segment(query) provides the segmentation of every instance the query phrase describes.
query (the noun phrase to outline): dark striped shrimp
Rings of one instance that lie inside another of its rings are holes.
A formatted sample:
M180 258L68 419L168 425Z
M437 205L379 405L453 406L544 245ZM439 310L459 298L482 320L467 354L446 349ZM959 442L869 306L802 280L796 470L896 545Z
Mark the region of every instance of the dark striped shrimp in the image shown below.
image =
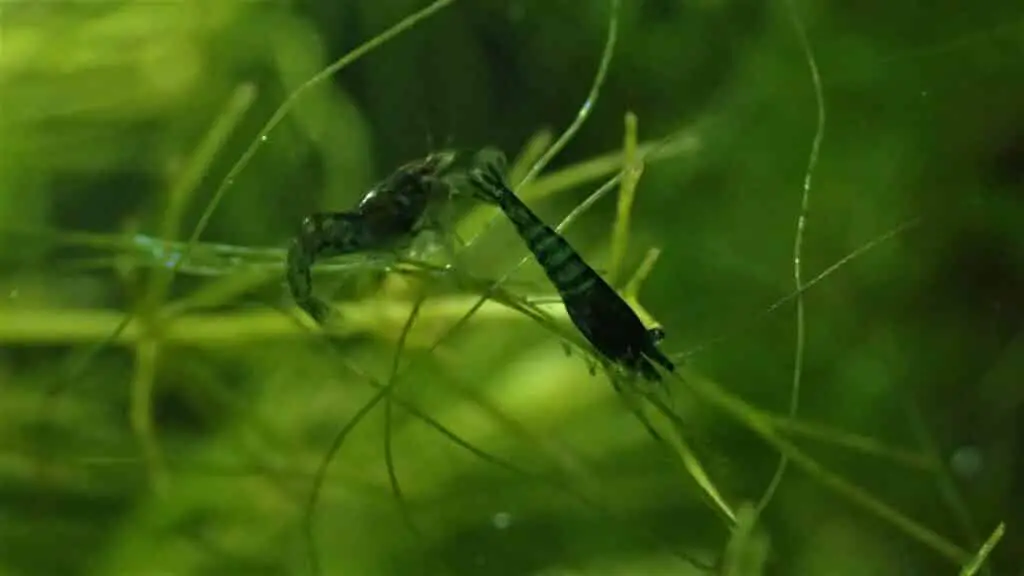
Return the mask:
M560 295L567 312L574 324L595 349L608 359L631 373L640 372L648 381L660 381L661 377L652 361L669 371L674 370L674 364L655 346L665 336L661 328L647 329L632 308L580 256L569 243L528 208L505 183L502 175L503 157L495 151L487 151L477 156L479 160L470 173L470 188L474 197L482 201L498 206L512 223ZM483 160L484 153L494 158Z
M311 269L318 258L357 253L398 251L407 248L422 230L437 227L437 222L429 212L445 194L449 187L441 176L453 163L456 154L448 152L434 154L402 166L371 189L352 211L315 213L304 219L299 233L291 242L288 253L286 278L293 301L318 323L324 323L332 310L327 303L313 294Z

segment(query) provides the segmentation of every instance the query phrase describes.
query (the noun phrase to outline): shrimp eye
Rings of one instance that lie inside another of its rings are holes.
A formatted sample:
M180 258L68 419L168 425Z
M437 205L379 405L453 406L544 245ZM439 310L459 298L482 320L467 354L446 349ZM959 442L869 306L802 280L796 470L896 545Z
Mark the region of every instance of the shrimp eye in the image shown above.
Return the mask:
M303 219L301 225L301 234L306 236L316 234L318 230L318 226L317 219L313 216L308 216Z

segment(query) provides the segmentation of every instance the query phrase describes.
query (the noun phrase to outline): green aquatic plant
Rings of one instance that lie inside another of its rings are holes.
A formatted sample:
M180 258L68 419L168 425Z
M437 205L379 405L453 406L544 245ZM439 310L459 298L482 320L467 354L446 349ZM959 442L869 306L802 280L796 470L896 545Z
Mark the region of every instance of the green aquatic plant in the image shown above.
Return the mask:
M326 90L330 76L455 2L439 1L300 82L281 53L316 61L317 50L301 43L302 28L280 33L273 58L287 88L277 97L262 84L224 82L210 107L205 136L195 129L166 171L175 174L162 197L126 233L75 231L49 221L40 205L22 212L10 206L12 183L32 182L36 145L30 115L1 125L25 134L17 154L4 157L3 237L28 249L17 258L35 265L47 290L33 290L32 276L11 275L11 298L1 309L0 338L9 349L76 347L64 364L23 371L5 362L19 382L3 389L3 474L28 495L52 500L55 520L40 514L2 540L32 544L0 556L3 567L104 574L147 572L300 573L313 541L326 573L409 573L429 562L431 572L479 573L509 561L530 573L627 572L697 573L714 565L729 574L760 574L781 531L770 518L795 513L787 485L806 481L829 489L971 574L987 558L1002 529L982 545L971 511L922 425L916 450L883 434L856 435L849 424L826 425L795 417L803 380L820 379L822 357L804 350L820 319L804 313L805 301L854 262L880 258L912 229L918 234L930 219L913 219L869 240L884 224L857 236L858 248L809 280L806 232L819 216L808 213L811 180L823 138L819 121L799 203L797 235L791 255L795 286L773 285L777 304L744 314L723 339L700 338L707 356L686 355L667 396L587 376L586 364L599 365L602 358L576 333L547 285L506 275L490 279L472 263L454 270L429 262L359 256L333 259L315 270L326 282L385 277L372 294L349 285L335 304L346 321L322 331L299 319L281 291L283 249L224 239L237 215L235 199L259 189L259 152L281 161L304 130L317 143L315 114L299 105L302 94L321 103L341 97ZM638 125L664 127L641 108L626 117L622 148L547 169L594 112L615 107L604 101L612 51L639 8L613 9L599 71L574 123L556 139L544 129L523 146L509 175L527 203L572 202L575 206L558 228L563 231L617 191L613 225L598 226L611 254L604 258L598 241L580 244L645 321L667 326L670 348L682 347L682 295L658 300L659 286L685 284L677 254L700 241L649 232L643 214L658 201L658 170L703 157L728 128L699 121L658 140L640 142ZM787 414L771 412L750 387L778 379L737 377L709 360L757 323L791 323L776 313L796 304L797 335ZM817 447L842 448L864 466L883 465L895 475L934 480L964 531L964 544L899 511L870 479ZM126 94L116 107L123 118L155 118L181 102L208 74L185 74L204 52L198 48L167 81L168 97ZM127 295L124 307L65 304L57 278L99 275ZM769 470L718 433L724 426L753 434L783 460L774 476L745 481L746 470ZM485 253L495 211L479 206L458 221L458 234L483 241L470 247L501 266L514 255ZM95 16L86 36L155 29L127 24L147 19L128 6ZM101 141L66 164L98 170L122 165L127 147ZM252 7L214 9L203 33L246 29ZM815 78L815 104L798 111L823 116L826 87L798 18L799 38ZM45 556L37 542L41 533L89 544L62 558ZM317 474L333 437L345 440L329 475ZM4 40L24 53L34 35L9 26ZM153 67L121 49L111 53L152 76ZM568 198L578 187L609 178L582 202ZM323 486L315 524L309 523L311 487ZM94 523L61 521L78 504ZM131 356L130 397L122 398L127 350ZM11 79L15 56L5 53L0 74ZM230 166L235 139L245 141L239 160ZM830 197L815 190L815 210ZM830 127L845 122L830 108ZM30 497L10 508L21 515ZM573 350L564 360L559 343Z

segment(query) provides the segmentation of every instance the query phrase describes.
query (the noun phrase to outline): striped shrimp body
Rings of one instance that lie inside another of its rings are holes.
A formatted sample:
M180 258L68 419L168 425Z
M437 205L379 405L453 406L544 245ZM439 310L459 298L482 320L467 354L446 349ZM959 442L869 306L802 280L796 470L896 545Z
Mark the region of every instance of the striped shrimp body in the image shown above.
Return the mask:
M655 367L654 362L670 372L675 366L656 346L665 335L661 329L647 329L634 311L597 272L588 265L563 237L546 224L521 201L505 183L502 174L502 158L494 156L488 161L482 159L470 173L470 186L473 196L479 200L498 206L513 225L562 298L565 308L573 323L594 348L610 360L631 373L639 373L649 381L660 381L661 377Z

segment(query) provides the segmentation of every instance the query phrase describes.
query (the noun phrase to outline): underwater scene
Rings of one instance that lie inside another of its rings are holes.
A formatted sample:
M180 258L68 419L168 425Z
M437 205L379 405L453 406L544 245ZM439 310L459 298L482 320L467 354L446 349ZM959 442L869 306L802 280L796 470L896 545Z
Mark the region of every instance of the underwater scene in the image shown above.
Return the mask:
M595 576L1024 576L1024 4L1008 0L961 3L819 3L802 0L217 0L0 1L0 576L380 575Z

